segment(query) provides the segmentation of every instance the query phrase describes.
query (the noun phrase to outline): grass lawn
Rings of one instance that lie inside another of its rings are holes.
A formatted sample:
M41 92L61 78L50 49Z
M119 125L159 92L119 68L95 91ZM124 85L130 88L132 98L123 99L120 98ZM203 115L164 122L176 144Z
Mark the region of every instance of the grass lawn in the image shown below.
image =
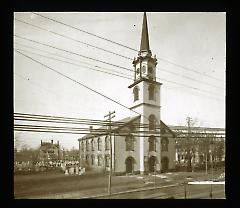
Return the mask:
M52 172L44 172L32 174L18 175L14 174L14 192L15 198L25 198L37 196L49 196L58 194L62 194L78 192L80 195L95 194L102 194L107 193L108 181L109 178L108 175L99 174L91 175L64 175L64 173L51 171ZM183 181L186 177L190 177L193 179L210 179L210 172L207 176L204 171L199 172L176 172L159 174L155 176L153 175L147 175L141 176L137 175L129 176L112 176L112 182L113 192L122 191L139 188L153 186L153 182L156 181L156 184L165 184L171 182L179 182ZM222 169L217 171L213 171L216 177L222 173Z

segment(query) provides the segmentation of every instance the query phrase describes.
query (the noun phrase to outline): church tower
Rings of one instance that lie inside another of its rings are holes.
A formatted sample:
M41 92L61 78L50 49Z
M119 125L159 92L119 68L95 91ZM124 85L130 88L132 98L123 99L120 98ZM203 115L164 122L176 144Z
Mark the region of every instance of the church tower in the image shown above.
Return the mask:
M152 53L150 49L149 42L147 19L146 13L144 11L141 39L140 50L136 59L135 57L133 62L134 72L134 82L127 88L130 88L132 92L132 98L133 102L130 109L135 111L142 115L141 118L140 123L145 125L140 129L141 133L139 135L139 145L140 173L158 171L160 171L160 116L160 89L161 83L156 81L156 69L157 61L156 56L152 56Z

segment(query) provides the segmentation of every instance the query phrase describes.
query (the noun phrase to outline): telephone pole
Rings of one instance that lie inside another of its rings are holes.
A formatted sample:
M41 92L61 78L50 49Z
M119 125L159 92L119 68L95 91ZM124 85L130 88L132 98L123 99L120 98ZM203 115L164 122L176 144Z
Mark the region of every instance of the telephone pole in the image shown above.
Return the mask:
M112 131L111 126L111 119L115 117L116 116L112 114L115 114L115 111L111 112L110 110L108 114L104 116L104 118L108 117L107 121L109 121L109 137L110 153L110 167L109 176L108 191L109 195L111 195L111 185L112 169L112 146L111 131Z
M208 175L208 160L209 146L209 140L206 132L206 140L207 138L206 143L206 157L205 155L206 164L205 162L206 168L206 175Z
M210 143L211 157L211 185L210 189L211 187L210 192L210 197L212 200L213 196L213 184L212 186L213 180L213 154L214 148L213 144L214 146L213 139L212 137Z
M190 126L192 119L193 118L187 117L188 132L187 133L187 150L188 160L188 164L187 168L188 166L188 171L190 171L191 165L191 160L190 145L190 137L189 139L190 135Z

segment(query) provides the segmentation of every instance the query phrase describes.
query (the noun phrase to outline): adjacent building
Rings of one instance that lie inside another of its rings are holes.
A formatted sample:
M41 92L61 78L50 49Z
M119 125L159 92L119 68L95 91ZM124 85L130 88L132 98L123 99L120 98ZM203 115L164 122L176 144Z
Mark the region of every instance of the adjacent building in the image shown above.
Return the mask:
M196 127L189 128L185 126L168 126L177 134L176 145L176 160L177 164L186 164L188 159L187 155L188 149L190 149L191 159L192 164L197 164L195 165L203 164L210 161L210 156L212 153L214 162L221 162L225 161L225 129L223 128Z
M41 144L40 146L38 159L41 161L46 161L51 160L49 161L58 160L60 159L60 149L59 140L57 143L53 143L53 140L50 141L52 142L43 142L41 139Z

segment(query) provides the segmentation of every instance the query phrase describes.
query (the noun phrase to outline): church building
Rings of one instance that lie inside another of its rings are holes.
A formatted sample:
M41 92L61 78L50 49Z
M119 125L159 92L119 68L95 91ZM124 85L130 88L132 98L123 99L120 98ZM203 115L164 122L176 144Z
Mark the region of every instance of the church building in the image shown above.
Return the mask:
M161 119L160 91L162 83L156 82L156 69L157 61L156 56L153 56L149 45L149 39L146 13L144 12L141 39L140 50L137 57L132 62L134 69L134 82L128 87L132 96L132 104L129 108L135 113L135 116L130 116L121 120L116 122L112 122L111 127L111 136L108 135L108 125L104 126L99 129L90 129L90 133L77 140L79 141L80 165L89 169L99 171L110 171L111 166L112 173L116 175L123 174L142 174L166 172L175 168L175 141L176 135Z

